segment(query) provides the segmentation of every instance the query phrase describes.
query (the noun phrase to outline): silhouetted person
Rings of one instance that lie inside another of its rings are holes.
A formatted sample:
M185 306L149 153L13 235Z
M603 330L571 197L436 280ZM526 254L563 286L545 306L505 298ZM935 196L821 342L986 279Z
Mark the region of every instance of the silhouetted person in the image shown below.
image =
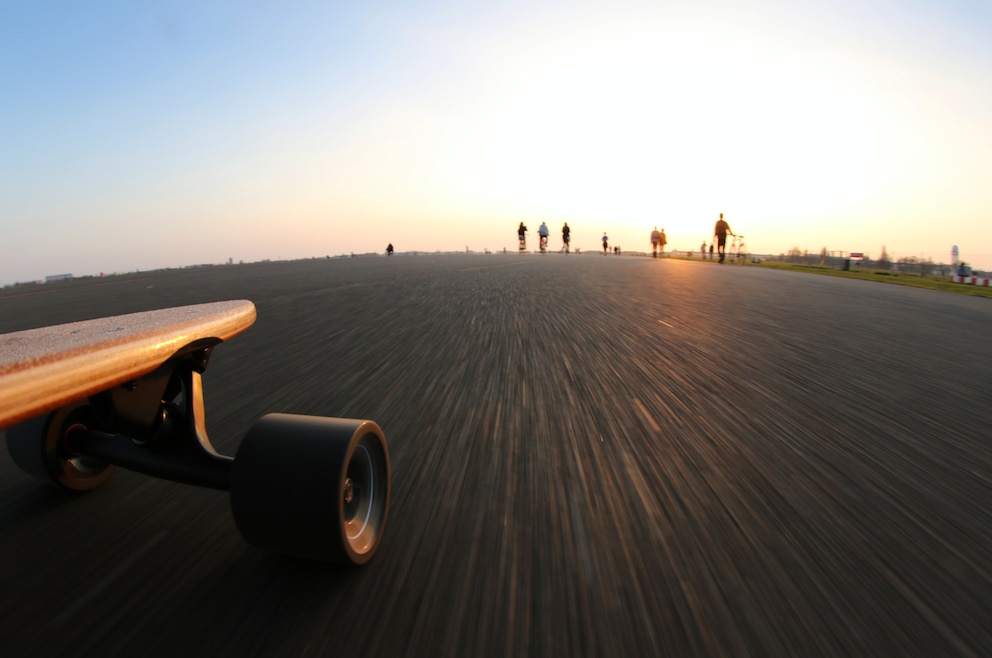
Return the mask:
M519 251L522 252L526 249L526 233L528 229L522 221L521 221L518 227Z
M606 233L604 232L602 239L603 249L604 256L605 255L607 255L608 249L608 238Z
M562 229L562 235L564 250L566 254L569 253L570 245L570 228L566 222L565 222Z
M393 244L389 243L386 249L387 256L391 256L393 253L394 249Z
M657 253L661 239L661 234L656 225L651 233L650 239L652 247L652 257L655 258L657 257Z
M734 235L728 223L723 218L723 213L720 213L720 219L715 223L714 234L717 242L719 258L719 262L723 263L725 259L725 247L727 234Z

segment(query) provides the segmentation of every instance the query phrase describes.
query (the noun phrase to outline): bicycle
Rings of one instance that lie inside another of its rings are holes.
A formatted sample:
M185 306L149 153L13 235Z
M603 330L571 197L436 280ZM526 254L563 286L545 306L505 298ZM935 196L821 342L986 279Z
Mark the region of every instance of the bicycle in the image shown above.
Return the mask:
M746 247L744 241L744 235L734 234L730 251L731 258L735 260L739 264L743 264L746 258Z

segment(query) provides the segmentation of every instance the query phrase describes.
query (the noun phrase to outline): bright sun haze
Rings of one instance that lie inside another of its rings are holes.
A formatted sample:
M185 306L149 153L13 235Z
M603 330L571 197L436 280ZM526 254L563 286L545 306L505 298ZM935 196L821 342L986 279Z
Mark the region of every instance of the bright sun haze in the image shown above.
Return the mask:
M751 3L617 2L512 2L468 8L453 2L384 2L345 7L319 2L284 4L101 3L99 7L24 3L0 8L0 70L6 83L0 137L0 284L69 272L79 275L204 263L379 252L391 241L398 251L514 249L516 224L548 222L556 248L563 221L570 223L575 247L596 250L603 231L626 250L648 250L651 228L665 227L671 250L698 250L721 211L754 253L780 254L794 247L924 257L947 263L954 244L968 263L992 270L992 235L983 216L992 196L992 4L982 1L762 1Z

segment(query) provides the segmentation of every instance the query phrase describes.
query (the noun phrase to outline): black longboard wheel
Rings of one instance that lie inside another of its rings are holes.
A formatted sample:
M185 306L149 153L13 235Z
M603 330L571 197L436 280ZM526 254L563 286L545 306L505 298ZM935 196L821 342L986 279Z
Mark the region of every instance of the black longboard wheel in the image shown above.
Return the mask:
M387 519L390 479L388 450L382 430L373 421L270 413L257 421L249 430L237 451L231 473L231 506L236 525L247 543L272 552L334 563L360 565L371 559L380 544Z
M81 425L87 406L85 401L34 418L6 430L6 440L8 452L15 464L23 471L61 489L79 492L85 492L100 486L115 472L116 468L96 458L75 454L68 447L66 436L73 426Z

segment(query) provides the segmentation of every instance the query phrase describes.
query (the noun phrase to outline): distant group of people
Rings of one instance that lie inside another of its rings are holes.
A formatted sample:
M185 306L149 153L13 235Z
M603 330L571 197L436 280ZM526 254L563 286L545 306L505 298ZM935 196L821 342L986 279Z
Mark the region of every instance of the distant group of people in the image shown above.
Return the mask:
M709 256L712 260L714 251L714 241L717 249L718 256L720 264L725 261L725 256L727 235L735 235L724 218L723 213L720 213L719 218L716 223L714 229L713 241L709 246ZM654 229L651 233L652 257L657 257L660 253L663 257L665 247L667 243L667 238L664 227L659 231L656 225ZM707 253L707 246L704 240L700 247L700 254L701 258L705 258Z
M539 248L542 253L546 251L550 232L546 222L542 222L538 229L539 241ZM567 254L570 250L571 234L571 229L565 221L562 228L562 251ZM528 229L522 220L518 226L518 239L520 252L523 253L526 249L526 234Z
M564 222L561 230L562 238L562 246L561 251L567 254L571 251L571 229L566 221ZM526 234L529 230L522 220L518 226L517 234L518 234L519 251L523 254L526 250ZM540 242L540 252L545 252L548 241L549 231L546 222L542 222L538 230ZM604 255L609 251L609 239L607 233L603 232L602 241ZM621 254L619 246L613 248L615 254Z
M726 242L727 235L735 235L721 212L719 218L714 227L714 238L720 263L724 262L725 258ZM650 235L650 241L652 248L652 257L664 256L664 252L668 241L664 228L659 230L656 225ZM538 230L541 253L546 252L549 236L549 229L546 222L542 222ZM561 229L562 237L562 251L566 254L570 252L571 236L571 229L565 221ZM518 226L518 232L519 249L521 253L525 252L527 227L522 220ZM601 239L604 256L609 252L609 238L605 231ZM706 258L707 246L705 240L700 247L701 258ZM386 255L391 256L395 250L390 242L386 249ZM714 247L713 242L709 246L709 258L713 259ZM614 246L613 251L615 255L621 255L620 246Z
M712 260L715 246L720 264L725 261L727 235L735 235L724 218L723 213L721 213L714 227L713 241L709 246L709 256ZM652 248L652 257L663 256L668 240L665 229L655 226L650 235L650 241ZM571 238L571 230L566 221L562 228L562 251L569 254ZM526 235L528 228L522 220L518 226L518 232L519 249L521 253L526 252ZM538 230L541 253L546 250L549 232L546 222L542 222ZM608 254L610 250L608 233L604 232L601 241L604 255ZM700 256L705 259L707 252L707 245L704 240L700 247ZM620 255L621 251L619 246L613 246L614 255Z
M604 232L602 239L604 256L608 251L608 235ZM622 253L620 246L614 246L613 251L614 255L621 255Z
M667 243L667 237L665 233L665 229L663 228L659 231L657 226L655 226L651 234L652 257L657 258L659 250L663 256L665 246Z
M727 235L735 235L724 218L723 213L720 213L719 218L715 224L713 238L707 249L707 244L705 240L700 244L700 258L705 259L708 253L709 259L712 260L714 255L714 246L716 248L720 264L725 261L726 243Z

